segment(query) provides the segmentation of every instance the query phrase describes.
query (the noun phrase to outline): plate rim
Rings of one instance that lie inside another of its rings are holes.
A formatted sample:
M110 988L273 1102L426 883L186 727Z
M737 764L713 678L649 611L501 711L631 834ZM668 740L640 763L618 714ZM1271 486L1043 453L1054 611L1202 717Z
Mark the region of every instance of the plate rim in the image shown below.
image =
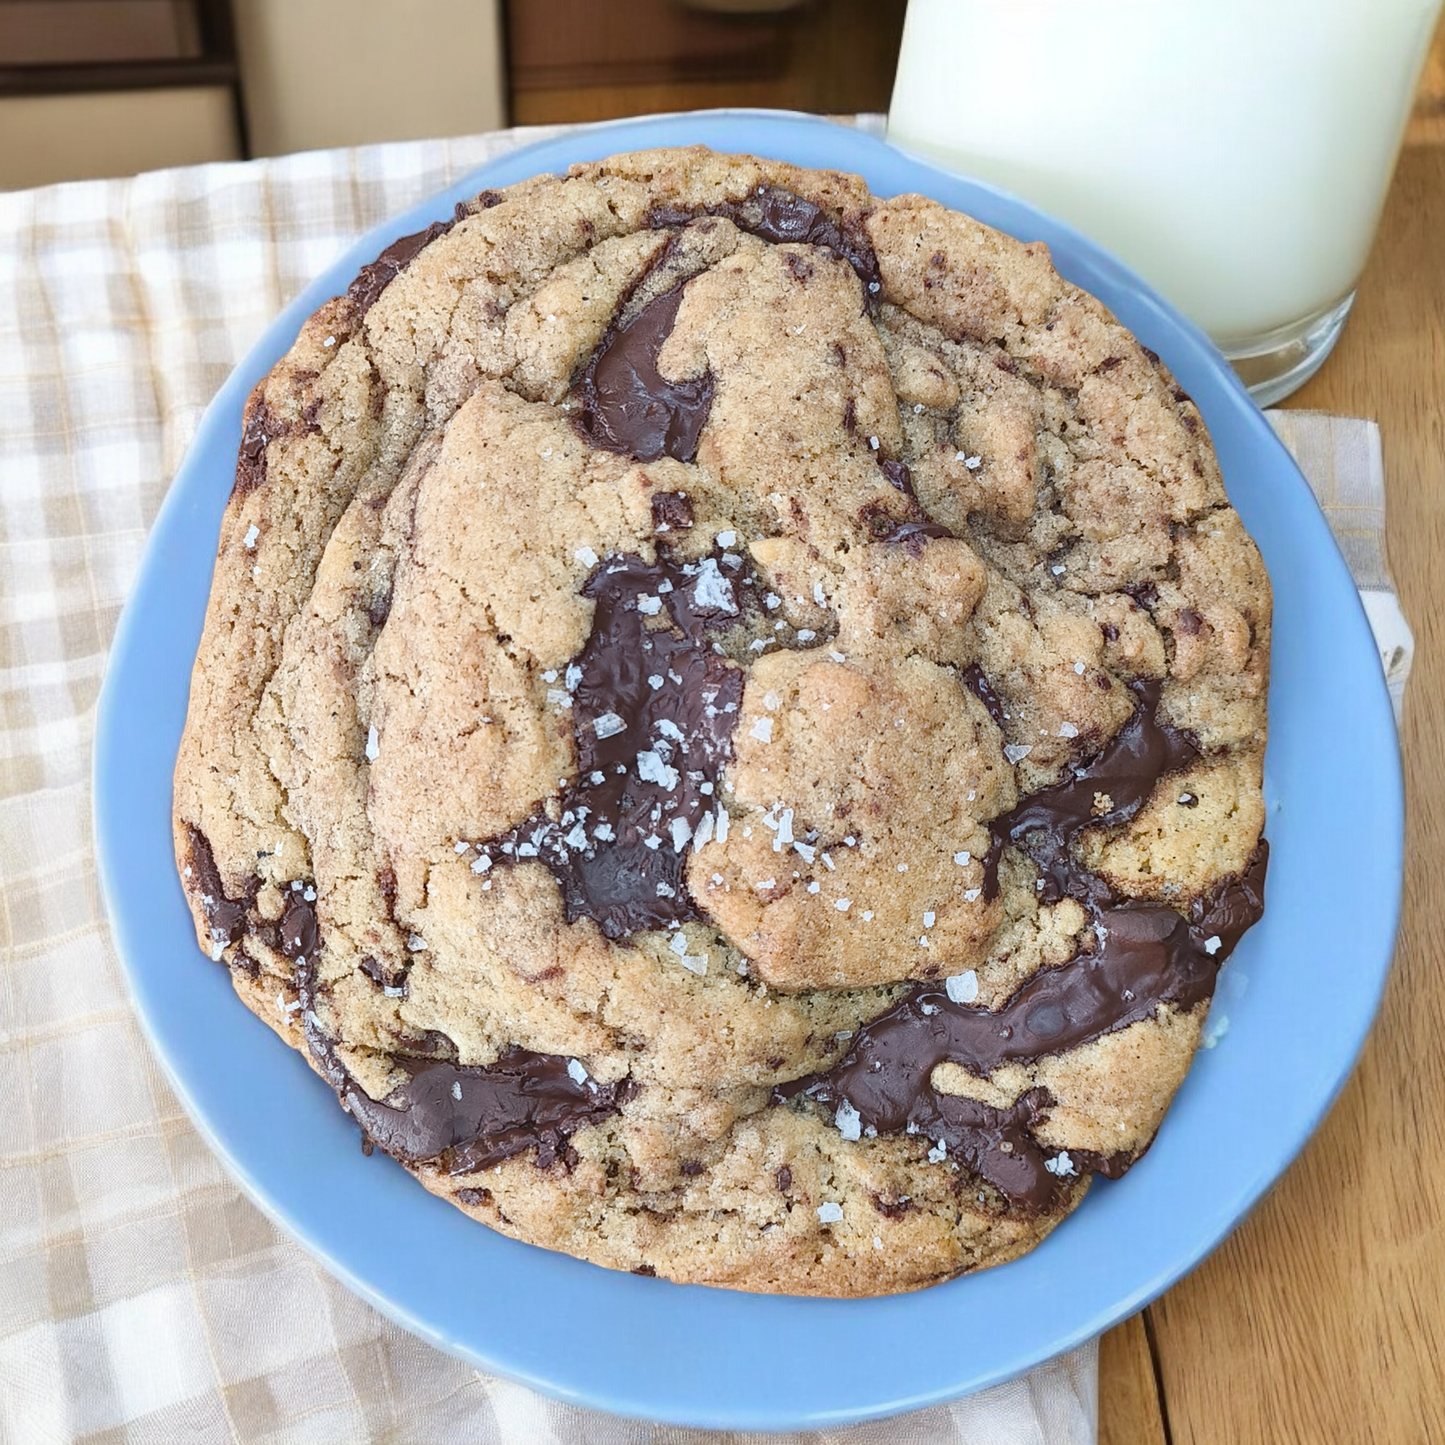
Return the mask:
M505 1362L391 1299L303 1228L271 1197L264 1182L218 1131L191 1087L186 1067L168 1046L161 1017L151 1012L141 969L131 957L132 932L125 902L117 893L115 848L124 822L114 816L111 780L117 767L117 716L122 704L121 662L137 647L142 583L156 565L162 544L199 484L187 480L206 454L234 431L230 415L274 362L273 346L289 330L283 352L306 317L359 267L399 235L444 212L453 198L495 183L497 173L537 174L572 160L661 145L698 143L682 134L667 140L651 136L660 126L690 131L760 125L780 132L777 145L735 145L733 149L787 156L789 140L807 134L859 153L830 163L841 169L862 169L869 152L933 175L947 188L962 186L1034 216L1090 259L1103 275L1155 314L1165 329L1211 360L1239 424L1295 476L1341 569L1344 560L1309 488L1283 445L1204 335L1101 248L999 188L949 173L865 131L793 112L726 108L598 123L541 139L492 158L423 202L383 221L345 249L284 308L249 348L208 405L150 528L145 550L112 641L97 709L92 779L97 865L113 936L148 1043L191 1120L251 1200L328 1271L402 1327L477 1366L573 1404L680 1425L730 1429L779 1430L836 1426L926 1407L1002 1382L1081 1344L1148 1303L1212 1253L1297 1157L1347 1082L1373 1024L1388 975L1403 900L1403 777L1398 742L1382 672L1370 707L1383 714L1393 746L1374 759L1385 785L1380 830L1393 894L1376 910L1379 958L1369 970L1373 991L1338 1055L1329 1084L1316 1093L1306 1125L1293 1131L1275 1163L1244 1182L1208 1232L1186 1256L1123 1292L1106 1311L1051 1336L1046 1347L1026 1350L1005 1366L903 1398L881 1398L866 1406L755 1407L745 1400L714 1400L697 1410L676 1399L656 1410L635 1386L599 1398L595 1389L578 1389L563 1379ZM799 1303L799 1297L742 1295L721 1292L750 1302L760 1315L783 1300ZM1350 583L1360 626L1368 630L1358 592ZM863 1301L822 1301L847 1310ZM696 1288L662 1284L669 1291Z

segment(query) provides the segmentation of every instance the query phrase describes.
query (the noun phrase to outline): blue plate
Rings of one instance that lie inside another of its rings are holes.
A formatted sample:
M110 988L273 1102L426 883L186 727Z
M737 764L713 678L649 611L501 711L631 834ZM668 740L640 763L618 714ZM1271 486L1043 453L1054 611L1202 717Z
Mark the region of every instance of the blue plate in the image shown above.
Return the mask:
M663 1422L747 1430L833 1426L929 1405L1002 1381L1094 1336L1145 1305L1211 1251L1280 1175L1314 1130L1350 1071L1375 1013L1391 957L1402 888L1403 792L1396 734L1375 648L1355 588L1308 485L1208 339L1096 246L1014 198L908 158L878 139L815 119L782 113L711 112L590 127L506 156L361 240L285 309L214 399L165 501L116 638L99 711L95 768L96 827L102 878L118 944L148 1033L190 1115L249 1194L329 1270L410 1331L485 1368L567 1401ZM758 1296L617 1274L497 1236L427 1193L391 1160L361 1155L355 1129L325 1085L238 1002L224 972L200 955L171 858L171 778L247 393L288 348L306 317L397 236L418 230L476 191L622 151L690 142L861 173L877 195L922 191L1020 238L1046 240L1061 273L1098 296L1169 365L1197 402L1214 438L1231 499L1259 544L1276 588L1267 794L1272 851L1266 915L1241 944L1220 986L1231 1019L1227 1038L1199 1056L1149 1154L1120 1183L1097 1182L1081 1208L1024 1260L910 1295L858 1302Z

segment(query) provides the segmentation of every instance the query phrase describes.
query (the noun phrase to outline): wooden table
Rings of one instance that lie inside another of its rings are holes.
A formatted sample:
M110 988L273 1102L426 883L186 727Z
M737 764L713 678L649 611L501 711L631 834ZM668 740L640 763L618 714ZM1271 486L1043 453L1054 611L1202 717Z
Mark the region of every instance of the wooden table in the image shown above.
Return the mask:
M1288 406L1375 418L1381 426L1387 484L1389 561L1418 643L1403 732L1409 814L1405 915L1396 960L1381 1015L1358 1069L1314 1141L1257 1210L1209 1261L1141 1314L1104 1337L1101 1354L1101 1440L1104 1445L1431 1445L1445 1441L1445 931L1431 911L1445 896L1436 872L1445 856L1445 435L1445 29L1442 25L1353 315L1332 358Z

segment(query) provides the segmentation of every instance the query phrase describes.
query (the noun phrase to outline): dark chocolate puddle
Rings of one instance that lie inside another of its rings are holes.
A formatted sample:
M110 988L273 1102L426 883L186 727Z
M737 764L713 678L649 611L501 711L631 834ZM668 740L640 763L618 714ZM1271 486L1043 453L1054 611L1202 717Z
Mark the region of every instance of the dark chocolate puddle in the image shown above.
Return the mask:
M226 895L209 839L198 827L187 824L189 865L192 879L187 883L187 891L198 897L210 928L213 944L233 945L244 935L259 886L259 880L253 880L249 894L234 900Z
M1034 795L995 823L991 886L997 891L997 860L1005 841L1018 841L1039 865L1042 900L1077 897L1093 915L1094 949L1031 977L996 1011L955 1002L945 992L926 985L860 1030L849 1052L833 1070L775 1089L775 1103L803 1094L819 1103L855 1109L860 1129L923 1134L1025 1211L1046 1211L1059 1205L1073 1175L1084 1169L1119 1177L1133 1161L1133 1155L1102 1156L1081 1150L1050 1159L1031 1132L1054 1103L1045 1090L1031 1089L1005 1110L936 1092L930 1076L939 1063L955 1063L982 1079L1006 1063L1028 1064L1070 1050L1154 1015L1161 1003L1188 1010L1212 997L1218 969L1262 912L1269 844L1262 838L1245 870L1192 903L1189 919L1165 904L1115 900L1105 881L1090 873L1072 856L1071 841L1087 826L1125 822L1139 811L1160 777L1199 755L1192 740L1155 719L1161 684L1134 683L1140 704L1123 730L1070 780ZM1003 707L982 673L963 679L994 713Z
M387 1102L374 1101L357 1083L340 1059L334 1041L323 1031L315 1009L317 991L314 959L298 958L294 975L308 1048L337 1094L371 1141L399 1160L413 1164L437 1160L450 1175L482 1170L535 1147L537 1168L574 1159L567 1142L579 1128L598 1123L616 1112L637 1090L630 1078L604 1085L589 1077L578 1061L513 1047L488 1066L464 1066L449 1062L426 1064L390 1095Z
M1159 722L1156 715L1163 684L1157 680L1140 680L1129 685L1139 701L1132 715L1111 741L1089 762L1073 770L1071 778L1035 793L992 823L993 843L986 863L985 896L991 899L998 895L997 865L1004 843L1013 842L1024 848L1041 871L1040 901L1052 903L1067 895L1083 900L1108 901L1112 896L1106 884L1073 857L1072 846L1079 833L1090 826L1117 826L1132 819L1150 796L1160 776L1191 764L1200 755L1195 742L1184 732ZM964 679L979 696L978 680Z
M695 458L702 428L710 412L713 390L712 374L681 382L668 382L658 370L658 355L673 328L685 288L684 280L643 307L629 322L608 328L575 392L580 405L575 424L582 437L597 447L650 462L665 455L687 463Z
M557 819L542 811L506 834L478 846L496 864L534 858L549 868L560 883L568 921L589 916L613 939L699 917L684 881L687 854L695 835L708 836L726 816L714 787L731 752L731 738L744 685L743 671L714 650L708 633L733 626L756 605L754 583L735 554L714 554L695 564L661 555L652 565L633 555L606 560L581 589L596 602L591 635L558 684L570 683L578 758L578 777L562 793Z
M463 1066L448 1062L426 1064L385 1103L372 1100L349 1073L316 1015L316 955L322 938L314 905L303 896L309 888L292 889L279 922L270 923L254 913L255 891L241 900L226 897L208 838L195 826L188 826L191 890L200 898L214 941L234 944L250 932L295 962L294 981L301 1004L303 1031L310 1051L328 1081L372 1141L408 1164L439 1158L449 1173L462 1173L485 1168L536 1147L539 1168L567 1158L569 1135L616 1112L636 1091L631 1079L604 1085L590 1078L576 1061L512 1047L490 1066ZM256 965L242 950L236 965L254 973Z

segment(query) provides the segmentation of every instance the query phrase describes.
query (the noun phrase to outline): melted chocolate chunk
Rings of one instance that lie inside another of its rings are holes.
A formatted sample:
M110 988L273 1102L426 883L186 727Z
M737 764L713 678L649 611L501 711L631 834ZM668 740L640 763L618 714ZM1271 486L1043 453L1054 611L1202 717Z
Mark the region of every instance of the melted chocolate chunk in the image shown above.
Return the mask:
M568 1059L512 1047L492 1065L481 1067L441 1063L424 1068L382 1103L372 1100L352 1081L344 1095L347 1106L377 1145L393 1156L410 1164L439 1159L450 1174L461 1174L483 1169L535 1147L538 1167L548 1167L562 1156L568 1137L578 1129L611 1116L630 1094L629 1080L607 1086L589 1078L580 1084L568 1072Z
M664 557L653 565L628 555L602 563L582 591L596 603L589 641L567 672L572 680L578 760L578 779L564 791L556 821L542 812L481 847L496 863L536 858L550 869L561 885L568 922L590 916L611 939L698 917L684 878L688 845L699 829L710 835L720 806L713 788L727 759L744 681L742 670L713 651L707 633L736 623L752 602L753 583L716 555L688 565Z
M831 1072L775 1090L779 1100L803 1093L825 1105L847 1101L879 1134L911 1130L933 1139L1021 1207L1038 1210L1056 1204L1063 1186L1030 1131L1046 1117L1051 1101L1044 1090L1030 1090L1005 1111L938 1092L931 1087L931 1072L942 1062L954 1063L983 1079L1005 1063L1026 1064L1073 1049L1153 1015L1162 1002L1188 1010L1211 996L1218 969L1248 927L1261 916L1268 849L1263 839L1244 875L1225 881L1195 904L1190 921L1163 904L1130 903L1097 912L1095 951L1033 975L997 1010L957 1003L928 985L858 1031L849 1053ZM1130 1161L1115 1155L1104 1172L1122 1173Z
M239 899L231 899L226 895L208 838L196 827L187 824L190 869L192 880L191 889L200 900L211 932L212 942L227 945L236 943L245 933L249 911L254 901L258 883L253 881L250 893Z
M364 266L348 288L347 294L356 309L357 320L371 308L388 284L430 243L451 230L459 216L452 220L435 222L421 232L401 237L384 250L376 260Z
M1232 953L1243 934L1259 920L1264 910L1264 890L1270 849L1267 840L1261 838L1244 872L1191 905L1191 934L1206 946L1211 938L1218 938L1221 944L1213 956L1219 964Z
M295 959L314 956L319 942L318 922L313 906L302 898L293 894L280 920L280 942L279 951L289 958Z
M988 679L978 664L972 664L960 674L961 681L983 704L996 725L1002 730L1008 715L1005 710L1002 701L992 687Z
M916 503L917 497L909 468L901 462L889 459L880 459L877 465L892 486Z
M903 544L915 559L921 556L925 539L932 538L951 538L954 534L946 527L927 518L920 511L915 518L903 519L896 518L880 503L867 503L859 511L859 520L867 531L870 539L875 542Z
M683 224L702 214L723 215L743 230L773 244L808 244L828 249L851 266L863 284L865 298L870 309L876 305L881 289L877 257L860 223L835 220L814 203L783 188L767 185L759 187L740 203L726 203L697 211L658 207L649 214L647 224L653 228Z
M377 987L383 990L394 989L403 991L401 996L405 996L409 968L404 967L393 976L378 960L371 956L361 958L359 966L362 973Z
M574 425L591 445L649 462L665 455L688 463L695 458L701 430L710 411L713 388L711 375L676 383L664 379L657 367L659 352L673 328L686 283L680 283L642 308L626 325L609 328L593 357L577 392L581 406Z
M413 1164L437 1159L450 1174L472 1173L534 1148L537 1167L547 1167L563 1157L571 1134L616 1112L637 1090L630 1079L604 1085L588 1077L579 1083L569 1071L571 1059L512 1047L489 1066L464 1066L449 1062L425 1065L381 1103L370 1098L341 1063L334 1041L326 1035L315 1012L317 988L314 960L298 958L295 977L307 1044L324 1075L371 1140L395 1158Z
M694 526L694 512L692 502L685 494L676 492L660 492L652 497L650 506L655 532L687 530Z
M1116 737L1067 781L1033 795L993 823L992 847L983 861L985 893L997 897L999 856L1008 841L1022 845L1040 869L1040 900L1050 903L1068 894L1085 904L1093 918L1094 945L1062 965L1035 973L997 1010L961 1004L927 984L857 1032L849 1053L831 1071L777 1088L774 1103L804 1094L823 1105L849 1104L877 1134L907 1131L925 1135L1024 1210L1050 1210L1062 1200L1068 1178L1080 1168L1118 1178L1137 1155L1104 1156L1080 1150L1050 1161L1033 1136L1053 1102L1045 1090L1030 1090L1004 1110L937 1092L930 1081L934 1068L948 1061L983 1079L1006 1063L1026 1064L1068 1051L1154 1015L1162 1003L1189 1010L1211 998L1219 967L1263 911L1268 845L1262 838L1244 871L1193 902L1188 919L1167 904L1115 899L1107 884L1072 857L1071 844L1084 827L1125 823L1141 809L1160 777L1199 756L1192 739L1156 719L1162 683L1132 683L1139 705ZM1004 711L985 675L974 665L960 676L999 722Z
M233 495L243 496L254 490L264 482L266 477L266 450L271 441L287 434L289 428L273 411L262 395L259 386L246 408L241 444L238 452Z
M1113 826L1126 822L1141 809L1161 776L1189 764L1198 757L1198 748L1185 733L1157 721L1156 714L1163 683L1148 679L1131 684L1139 705L1119 733L1089 763L1073 770L1072 778L1034 794L992 823L994 869L985 881L985 897L997 897L997 854L1005 841L1020 844L1039 867L1043 885L1039 893L1040 902L1055 902L1066 894L1082 900L1110 901L1108 886L1075 860L1071 845L1080 832L1093 825Z

